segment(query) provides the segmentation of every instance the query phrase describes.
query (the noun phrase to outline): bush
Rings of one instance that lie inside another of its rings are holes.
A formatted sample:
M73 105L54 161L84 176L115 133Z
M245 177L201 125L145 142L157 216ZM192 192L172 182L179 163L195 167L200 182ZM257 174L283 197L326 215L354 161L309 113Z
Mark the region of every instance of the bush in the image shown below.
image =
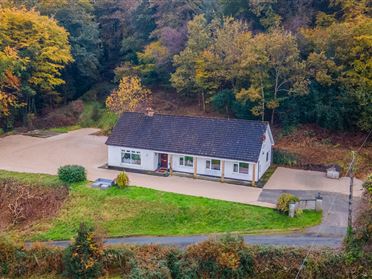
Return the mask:
M180 274L177 278L247 278L254 273L254 264L252 256L250 252L244 244L243 238L227 236L218 241L210 240L204 242L189 246L180 262Z
M291 166L296 165L298 160L296 155L291 153L278 150L275 150L274 148L273 157L273 163L277 165L282 165Z
M129 180L128 175L124 172L122 172L117 176L116 181L116 185L120 188L122 189L128 186L129 182Z
M100 240L95 237L93 228L89 227L84 224L81 224L79 229L78 234L73 244L68 247L65 251L63 258L64 268L64 274L70 278L96 278L100 277L103 273L103 245Z
M282 193L278 199L276 207L278 211L284 214L288 214L289 210L289 204L292 202L298 202L299 200L299 198L291 194L287 193Z
M105 110L102 115L97 124L98 128L100 128L103 134L108 135L111 133L113 128L116 124L118 120L118 115L114 113L107 110Z
M97 126L97 122L101 117L104 110L101 104L97 102L89 102L91 103L86 103L84 106L84 110L81 115L79 121L80 126L85 127L93 127Z
M81 182L86 180L86 171L84 167L76 165L67 165L59 168L58 172L58 176L60 180L64 182L69 184L74 183Z

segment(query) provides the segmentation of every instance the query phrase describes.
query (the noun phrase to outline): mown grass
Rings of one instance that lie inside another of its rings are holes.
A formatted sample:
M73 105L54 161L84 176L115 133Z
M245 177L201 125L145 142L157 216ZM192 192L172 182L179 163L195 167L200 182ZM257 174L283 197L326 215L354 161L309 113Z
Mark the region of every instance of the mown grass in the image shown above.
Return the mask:
M132 187L122 190L114 188L104 191L90 188L84 183L72 187L69 200L62 209L58 217L51 221L41 223L34 227L34 231L31 240L59 240L72 238L75 234L80 223L84 222L94 225L105 232L108 236L113 237L140 235L184 235L208 233L239 232L279 231L297 229L319 224L321 220L321 213L306 210L301 217L291 219L271 209L203 198L163 192L139 187Z

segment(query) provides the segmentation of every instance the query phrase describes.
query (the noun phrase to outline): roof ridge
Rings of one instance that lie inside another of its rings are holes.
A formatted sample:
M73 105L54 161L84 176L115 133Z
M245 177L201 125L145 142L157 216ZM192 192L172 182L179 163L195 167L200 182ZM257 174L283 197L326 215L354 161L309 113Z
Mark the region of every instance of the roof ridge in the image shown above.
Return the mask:
M205 119L223 121L229 121L250 122L263 124L267 125L269 124L268 121L256 120L249 119L235 118L227 118L208 116L202 116L186 115L168 114L156 113L151 117L157 116L164 117L162 116L169 117L189 118L200 119ZM139 112L124 112L120 118L125 114L137 114L141 115L146 116L146 114Z

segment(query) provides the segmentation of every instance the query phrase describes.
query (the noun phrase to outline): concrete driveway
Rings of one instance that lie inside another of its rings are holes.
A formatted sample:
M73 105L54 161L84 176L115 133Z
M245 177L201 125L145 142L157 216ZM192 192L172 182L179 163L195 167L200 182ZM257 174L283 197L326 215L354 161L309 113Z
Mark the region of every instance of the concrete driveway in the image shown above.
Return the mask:
M56 174L60 166L68 164L76 164L84 166L87 170L88 174L88 179L93 180L101 177L115 179L119 171L117 171L100 168L107 162L107 149L105 145L106 137L93 135L100 130L88 128L89 129L82 129L59 135L47 138L38 138L27 136L17 135L0 138L0 169L13 171L37 173ZM271 207L275 205L257 201L262 189L215 182L175 176L169 177L161 177L135 173L128 173L131 185L134 185L158 190L183 194L243 203Z
M294 169L279 167L271 177L264 187L264 189L269 190L283 190L312 191L338 193L348 195L349 193L349 187L350 179L347 177L343 177L339 179L331 179L327 178L323 172L303 170ZM363 189L362 184L364 183L358 179L354 179L354 188L353 195L359 197L362 195Z

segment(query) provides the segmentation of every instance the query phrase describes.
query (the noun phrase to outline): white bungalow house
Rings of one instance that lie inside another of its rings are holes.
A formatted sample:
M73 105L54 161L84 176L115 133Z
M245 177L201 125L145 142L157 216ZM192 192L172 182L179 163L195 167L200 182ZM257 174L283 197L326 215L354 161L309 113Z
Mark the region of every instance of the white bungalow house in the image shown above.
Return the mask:
M272 159L272 147L274 143L269 125L265 122L234 119L227 119L156 114L150 112L146 114L130 112L126 112L121 117L107 141L108 151L108 167L145 171L168 171L172 176L175 172L184 173L189 173L195 176L209 176L218 177L223 181L227 179L234 179L248 181L254 185L263 175L270 166Z

